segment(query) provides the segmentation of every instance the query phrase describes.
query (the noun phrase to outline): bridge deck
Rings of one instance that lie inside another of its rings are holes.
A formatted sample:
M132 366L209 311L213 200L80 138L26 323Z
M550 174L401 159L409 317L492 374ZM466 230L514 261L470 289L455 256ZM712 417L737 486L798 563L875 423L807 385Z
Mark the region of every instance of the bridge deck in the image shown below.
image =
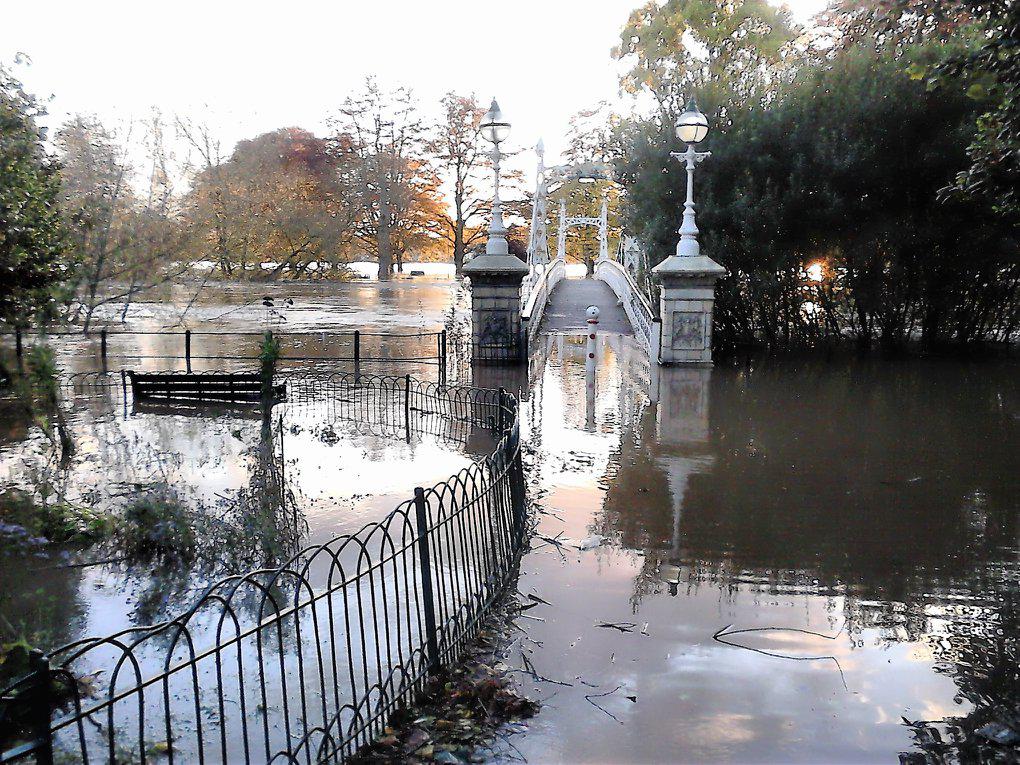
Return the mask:
M564 279L554 288L544 314L541 327L542 331L554 333L575 333L584 332L587 328L585 310L590 305L597 305L601 312L598 331L632 335L633 331L623 307L618 305L617 297L611 288L602 280L586 279Z

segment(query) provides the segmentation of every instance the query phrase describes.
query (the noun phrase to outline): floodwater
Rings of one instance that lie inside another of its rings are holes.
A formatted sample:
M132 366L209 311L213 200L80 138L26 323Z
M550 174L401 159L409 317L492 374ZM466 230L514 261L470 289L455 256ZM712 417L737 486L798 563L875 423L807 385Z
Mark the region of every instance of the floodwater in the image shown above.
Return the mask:
M520 593L547 601L527 610L510 662L526 654L541 680L522 673L522 684L546 703L531 727L503 753L536 762L895 762L900 752L923 753L914 740L964 741L946 749L976 760L973 731L992 721L1015 721L1020 696L1018 516L1020 492L1020 391L1017 365L946 362L782 362L699 370L649 369L631 337L602 334L593 385L586 381L584 336L544 337L526 397L534 453L532 487L540 508L539 536L523 565Z
M110 323L111 330L143 333L110 335L104 365L98 334L50 337L62 378L61 397L76 451L66 463L56 459L50 443L13 398L0 399L0 490L19 490L88 508L118 512L143 496L187 507L189 522L202 525L194 560L149 566L123 560L116 543L65 552L33 543L0 547L0 643L22 637L45 648L129 627L155 623L184 611L211 583L226 575L282 562L299 547L324 542L380 519L410 497L415 485L429 486L448 477L493 448L485 439L467 443L432 433L395 431L385 421L371 422L332 389L328 374L350 371L351 332L413 334L447 330L451 337L450 381L454 381L466 360L458 355L465 287L441 273L422 278L401 277L392 282L310 283L263 285L225 284L177 286L161 300L132 303L125 325ZM280 379L288 383L288 397L266 413L253 408L184 407L134 402L120 371L183 370L183 334L144 334L193 329L193 370L255 371L261 331L272 329L281 339ZM401 338L362 337L362 355L418 357L423 361L362 363L363 374L437 379L435 336ZM265 493L270 472L285 486L272 524L250 527L252 498ZM225 540L243 540L242 549L223 550ZM4 351L13 364L13 345L8 337Z
M584 336L542 335L527 369L470 368L462 357L451 364L451 381L511 389L521 396L531 495L539 515L538 535L523 563L519 588L526 610L507 662L523 670L525 654L538 676L515 673L528 693L544 701L542 712L498 756L541 762L889 762L938 735L966 759L977 752L973 731L1018 709L1020 562L1018 558L1020 387L1016 363L780 361L692 370L651 368L632 337L601 332L594 366L587 367ZM169 486L218 517L229 517L234 499L253 487L265 455L285 468L290 512L298 516L301 540L319 542L379 518L418 485L443 479L486 448L418 435L411 439L361 427L312 396L279 404L268 420L229 412L175 413L136 410L122 395L118 370L179 368L177 338L111 336L105 376L96 337L53 340L63 370L89 374L66 394L80 451L57 477L71 498L101 504L150 485ZM454 349L465 333L466 291L441 272L387 282L212 286L197 295L185 288L128 310L128 327L292 332L283 351L317 359L283 363L289 371L343 369L349 341L329 334L353 330L450 332ZM46 646L179 613L223 566L171 576L118 563L66 568L62 559L29 557L0 573L0 616L35 633ZM0 413L0 483L23 485L58 467L43 460L44 442L11 406ZM195 349L196 369L251 368L258 338L195 337ZM436 378L434 365L379 363L369 372Z

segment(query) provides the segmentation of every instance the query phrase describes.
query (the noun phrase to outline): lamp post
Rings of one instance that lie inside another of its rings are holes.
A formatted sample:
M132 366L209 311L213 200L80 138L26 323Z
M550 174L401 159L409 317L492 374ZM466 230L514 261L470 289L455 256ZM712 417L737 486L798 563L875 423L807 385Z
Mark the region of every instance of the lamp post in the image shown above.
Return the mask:
M499 191L500 177L500 144L509 136L510 127L494 98L490 108L479 125L482 137L493 144L492 156L495 176L492 212L485 253L473 258L464 266L463 273L471 279L472 303L472 350L474 360L485 363L515 363L525 358L527 353L527 332L521 316L521 287L523 278L529 273L529 266L515 256L509 254L506 226L503 221Z
M662 286L659 298L659 313L662 322L659 349L659 362L665 364L687 364L708 365L712 364L711 341L715 282L726 274L726 269L709 257L701 255L693 194L693 178L696 165L710 156L710 152L698 152L695 148L709 133L708 119L699 111L693 99L676 123L676 136L688 146L685 151L671 155L684 163L687 173L686 198L676 251L652 269L653 275Z
M494 174L494 192L492 212L486 247L486 255L508 255L508 249L506 237L507 232L502 217L499 192L500 182L500 144L509 136L510 124L506 120L495 98L494 98L487 113L483 116L480 126L481 135L494 146L491 155L493 160Z
M671 156L685 163L687 174L686 198L681 228L678 230L681 236L676 252L678 257L696 257L700 255L700 245L697 238L699 233L695 219L695 207L693 195L693 180L695 166L710 156L711 152L698 152L694 147L707 136L709 129L708 121L705 115L699 111L693 98L689 101L686 111L679 117L675 129L677 137L687 145L686 151L679 153L671 153Z

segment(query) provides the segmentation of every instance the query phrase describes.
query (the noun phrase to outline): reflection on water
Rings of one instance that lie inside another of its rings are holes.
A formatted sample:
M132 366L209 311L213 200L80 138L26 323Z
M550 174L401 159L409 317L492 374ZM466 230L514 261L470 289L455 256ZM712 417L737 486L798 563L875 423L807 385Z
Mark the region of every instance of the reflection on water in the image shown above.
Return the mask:
M898 752L931 752L935 735L966 762L998 752L974 731L1015 719L1018 699L1018 519L1020 398L1017 364L790 362L696 370L653 368L631 338L601 333L590 366L583 336L540 336L527 368L451 366L451 378L520 393L541 537L524 563L521 589L553 604L529 609L520 645L539 673L571 685L534 684L546 704L527 736L513 740L531 762L895 761ZM448 476L492 445L476 433L459 440L422 432L407 442L402 433L356 423L341 404L306 388L270 412L146 411L124 399L117 368L162 368L158 361L121 360L105 374L81 379L64 394L79 448L71 464L58 471L17 403L0 399L0 483L32 483L42 474L78 502L113 502L154 486L169 486L213 519L236 518L240 499L254 513L265 496L300 510L303 540L317 543L376 519L406 497L408 488ZM213 567L139 570L120 563L69 567L54 559L7 559L0 572L0 615L54 645L181 611L216 571L243 564L214 555ZM259 330L267 322L261 296L295 298L275 327L296 331L405 328L457 332L466 294L461 285L430 276L384 284L222 285L187 309L188 326ZM191 295L180 292L168 303L137 304L129 313L133 328L159 328L177 323ZM98 339L59 341L58 362L75 371L99 370ZM174 341L143 336L110 353L160 355ZM242 357L249 341L214 338L196 346ZM344 349L310 336L299 341L327 360ZM286 537L285 512L260 528ZM433 367L398 369L434 380ZM273 557L273 543L247 551ZM228 523L222 534L245 529Z
M533 489L541 505L540 541L525 562L522 587L554 605L529 611L527 652L540 674L573 684L566 688L536 682L536 695L553 697L519 747L530 762L895 761L898 752L938 750L968 759L997 750L973 731L1016 719L1018 696L1018 508L1020 401L1016 366L949 363L780 363L708 370L648 369L630 338L601 335L594 391L586 378L584 337L546 337L524 406L536 446Z
M57 366L65 380L61 394L78 449L68 465L59 465L20 402L11 396L0 397L0 487L39 490L86 507L119 508L141 495L170 493L191 511L191 521L237 537L252 536L254 515L237 511L242 503L258 509L267 494L282 493L307 529L302 540L313 544L355 530L392 509L416 483L427 485L456 471L469 460L470 448L419 433L410 443L357 423L319 397L295 397L273 410L268 434L260 412L134 406L122 381L120 370L184 369L183 329L192 328L193 371L254 369L260 333L268 328L284 334L282 371L349 371L350 364L336 359L353 356L350 332L388 333L449 332L449 380L466 378L462 343L466 287L442 272L423 278L401 278L385 284L372 281L262 284L226 283L174 285L163 295L128 306L126 324L120 324L121 306L111 305L109 316L98 315L94 330L109 319L111 330L148 333L170 330L179 334L109 335L107 364L101 360L99 334L50 337ZM5 639L26 635L50 647L82 633L98 634L181 610L214 576L269 562L267 556L242 556L215 533L204 565L170 566L168 572L123 564L119 551L95 550L68 560L46 559L6 560L0 571L0 631ZM434 356L435 336L397 340L363 336L362 356ZM361 371L436 379L436 363L364 363ZM259 466L271 452L279 465L280 492L267 492L278 480ZM14 367L13 339L7 335L0 344L0 351ZM316 357L318 362L288 362L287 355ZM267 296L275 304L271 311L263 303ZM80 565L110 559L109 565ZM267 487L252 482L261 476Z
M276 565L303 546L322 543L376 521L408 499L415 485L429 486L469 465L473 455L490 453L494 445L486 433L458 432L416 416L406 423L403 404L374 396L369 388L353 394L341 377L283 372L288 398L270 409L135 402L118 375L93 376L85 386L66 385L70 427L78 449L67 464L57 464L42 433L14 423L0 439L0 485L38 493L41 486L53 498L122 515L141 502L165 502L176 506L195 540L186 556L138 560L121 537L63 558L45 546L22 550L0 547L0 624L5 641L23 637L49 648L84 635L101 635L132 626L155 623L183 612L209 584L228 574Z

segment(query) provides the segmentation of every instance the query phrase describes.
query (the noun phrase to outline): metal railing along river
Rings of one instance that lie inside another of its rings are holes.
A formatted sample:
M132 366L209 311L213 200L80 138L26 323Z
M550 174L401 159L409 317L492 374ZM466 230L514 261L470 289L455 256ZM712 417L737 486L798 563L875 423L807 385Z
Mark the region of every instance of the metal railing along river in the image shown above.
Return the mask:
M447 423L472 439L483 433L496 446L489 455L430 488L419 487L380 522L367 525L357 533L304 549L281 565L223 578L178 617L157 624L79 640L47 653L32 652L30 673L2 692L0 730L18 733L19 745L0 753L0 762L69 760L87 762L343 762L381 733L390 714L413 701L430 674L457 660L492 604L511 583L526 539L526 510L517 401L505 391L443 386L401 377L375 377L332 374L327 384L297 375L293 383L296 402L312 392L339 397L346 415L389 417L384 427L395 434Z
M138 360L183 361L187 371L192 371L192 361L256 361L259 357L259 340L265 336L265 331L199 330L128 330L103 328L88 332L64 329L36 330L14 328L0 330L0 334L14 338L15 354L19 360L24 356L27 338L36 337L77 339L98 344L98 357L104 365L110 360ZM418 331L407 329L384 332L338 331L271 332L281 345L281 361L307 361L327 363L348 362L357 373L366 364L383 363L389 366L401 363L437 366L441 383L447 379L447 331ZM248 338L248 352L238 349L222 350L223 342ZM133 346L124 347L124 340L133 341Z

